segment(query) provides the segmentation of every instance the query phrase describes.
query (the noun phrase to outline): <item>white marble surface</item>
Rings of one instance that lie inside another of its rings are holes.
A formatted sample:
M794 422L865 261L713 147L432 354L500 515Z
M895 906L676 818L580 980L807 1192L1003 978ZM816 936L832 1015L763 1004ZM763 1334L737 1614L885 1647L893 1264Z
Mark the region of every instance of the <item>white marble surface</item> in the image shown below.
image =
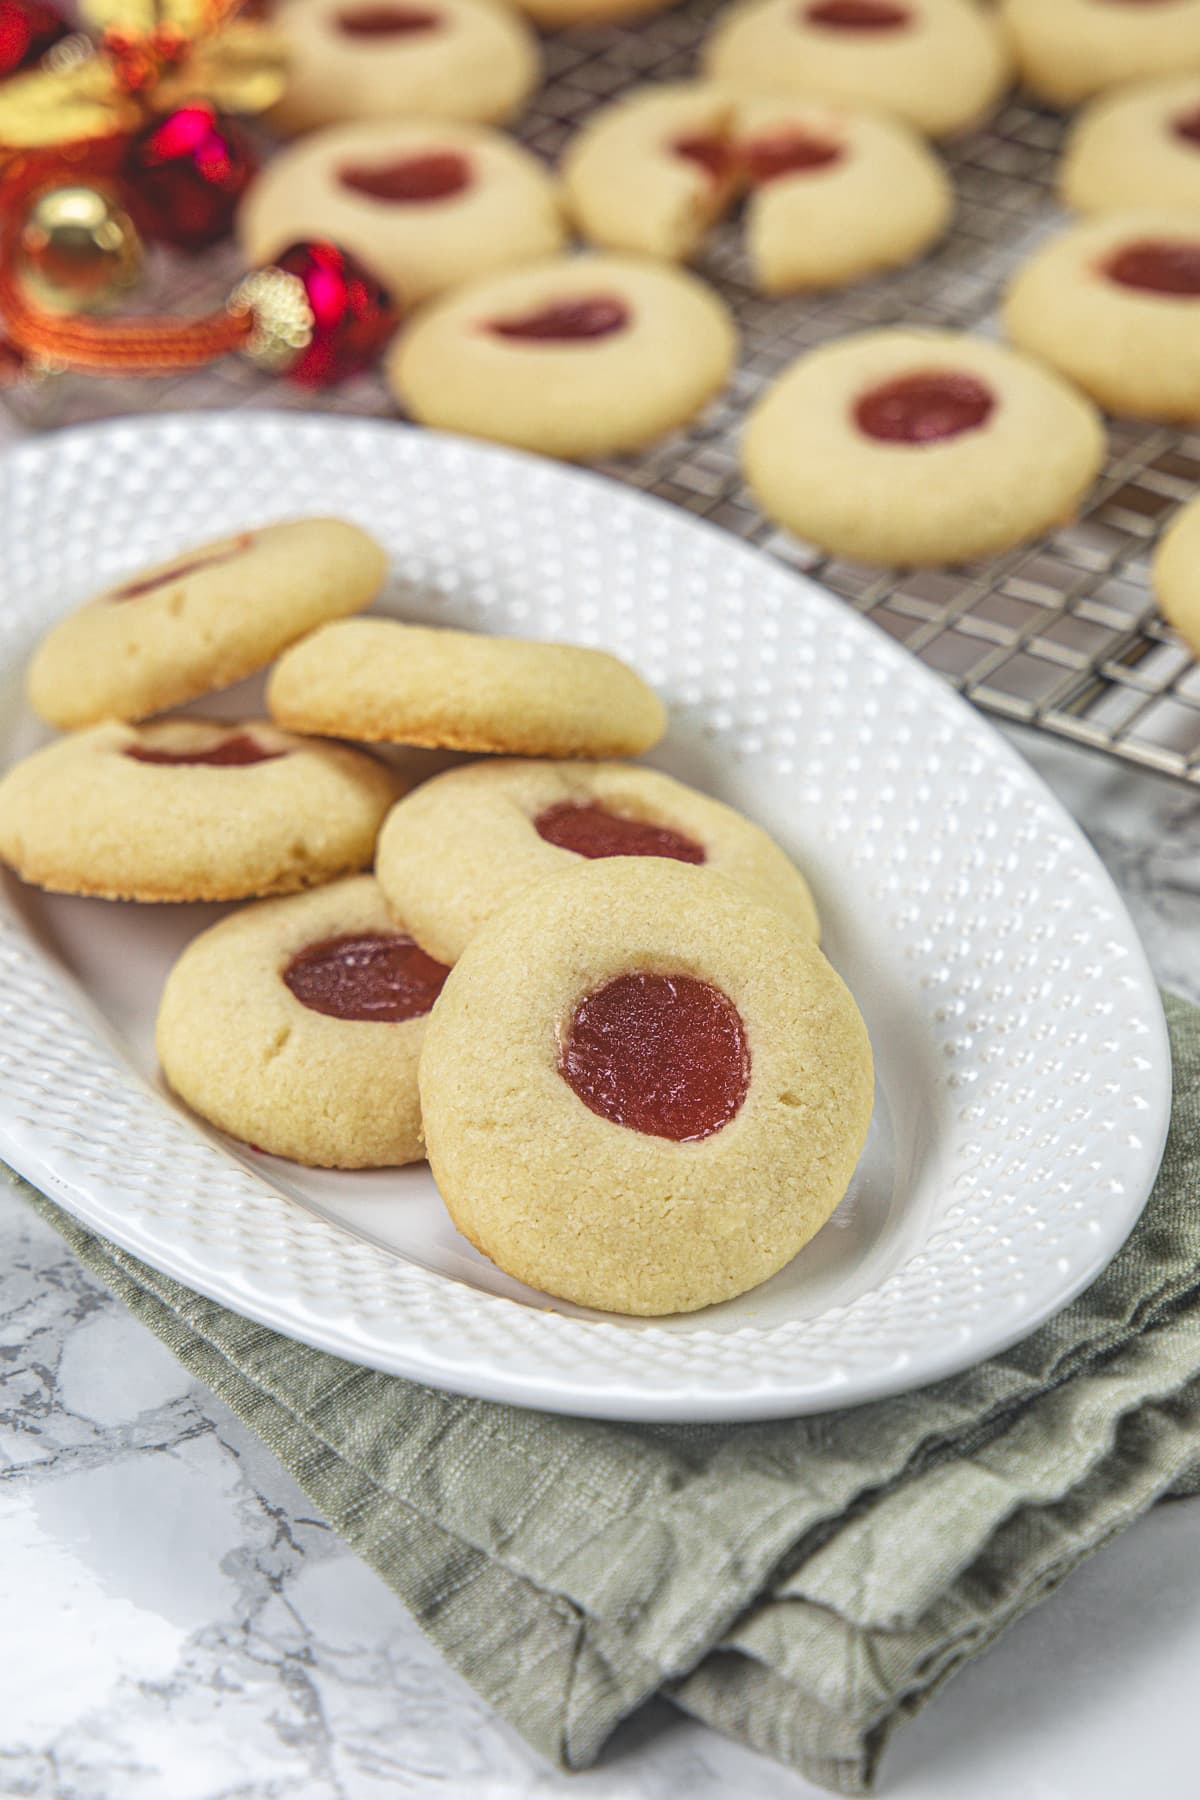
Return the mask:
M539 1761L443 1663L384 1585L341 1545L267 1451L74 1263L52 1231L11 1202L0 1211L0 1794L54 1800L374 1800L433 1795L502 1800L576 1793L584 1800L718 1800L800 1800L818 1789L658 1706L623 1731L599 1770L566 1778ZM1164 1506L1074 1576L1055 1597L948 1687L894 1743L882 1789L900 1800L1123 1800L1131 1793L1182 1797L1200 1791L1200 1755L1193 1747L1195 1669L1200 1661L1200 1501ZM1200 795L1162 779L1130 773L1094 755L1021 734L1016 739L1089 832L1125 894L1160 979L1200 1001Z

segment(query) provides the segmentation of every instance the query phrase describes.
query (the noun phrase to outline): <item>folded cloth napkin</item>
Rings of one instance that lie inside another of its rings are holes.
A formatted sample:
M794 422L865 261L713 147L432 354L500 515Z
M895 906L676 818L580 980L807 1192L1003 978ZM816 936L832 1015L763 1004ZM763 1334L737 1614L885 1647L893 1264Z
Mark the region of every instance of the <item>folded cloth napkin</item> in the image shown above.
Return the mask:
M617 1724L655 1693L843 1794L869 1790L891 1729L1095 1549L1164 1494L1190 1492L1200 1447L1200 1011L1168 998L1176 1096L1169 1146L1154 1193L1130 1241L1090 1290L1020 1346L941 1384L870 1406L763 1425L655 1428L566 1419L443 1394L357 1367L282 1337L194 1294L91 1234L22 1182L19 1189L118 1296L267 1442L344 1537L401 1596L453 1664L542 1752L570 1769L592 1762Z

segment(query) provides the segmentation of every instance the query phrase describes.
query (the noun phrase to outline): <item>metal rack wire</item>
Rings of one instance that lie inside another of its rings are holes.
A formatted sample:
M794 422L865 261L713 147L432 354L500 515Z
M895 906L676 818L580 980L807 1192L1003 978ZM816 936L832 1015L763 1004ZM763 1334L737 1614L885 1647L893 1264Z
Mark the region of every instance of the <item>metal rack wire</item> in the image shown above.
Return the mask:
M643 455L606 463L607 473L713 521L817 577L985 709L1200 785L1200 666L1156 613L1146 574L1152 542L1177 505L1200 490L1200 434L1121 422L1112 425L1107 469L1078 520L1033 545L967 568L902 574L828 559L775 529L758 511L737 468L737 437L746 408L766 384L806 348L850 331L903 323L988 332L1003 285L1018 263L1057 221L1052 179L1064 129L1062 121L1014 99L983 129L948 150L959 199L954 229L934 254L912 268L833 294L767 301L750 286L736 217L716 230L699 267L733 306L744 339L741 365L730 390L696 424ZM547 78L517 132L530 147L552 160L587 114L636 81L685 78L695 72L697 46L720 0L691 0L691 4L634 26L559 34L547 42ZM156 384L70 383L42 422L62 423L116 412L196 406L310 405L311 401L232 362L204 374ZM238 266L233 252L198 265L162 260L147 301L182 309L207 304L227 289ZM389 414L395 406L377 377L340 389L320 402L335 412Z

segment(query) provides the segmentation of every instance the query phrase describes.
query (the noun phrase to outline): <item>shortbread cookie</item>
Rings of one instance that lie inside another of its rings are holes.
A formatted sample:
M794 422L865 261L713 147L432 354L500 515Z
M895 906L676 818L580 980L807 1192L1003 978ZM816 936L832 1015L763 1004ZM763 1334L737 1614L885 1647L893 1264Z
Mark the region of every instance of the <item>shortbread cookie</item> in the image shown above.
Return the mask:
M767 833L731 808L655 770L618 763L515 762L502 760L451 770L419 786L392 810L379 839L375 872L389 903L423 948L444 961L455 962L473 935L492 915L532 884L574 867L581 858L654 857L701 865L739 883L761 900L776 905L804 935L817 939L820 921L805 878Z
M721 13L703 51L706 74L751 93L788 93L877 109L896 115L927 136L940 137L971 127L992 112L1008 85L1012 68L1004 34L990 11L970 0L745 0Z
M696 251L709 227L742 189L749 189L746 222L748 252L757 284L770 293L837 285L914 259L946 229L953 203L951 183L937 158L917 135L898 122L866 112L788 98L737 100L714 84L685 83L641 89L594 116L569 148L562 170L569 204L582 233L600 244L680 261Z
M28 699L40 716L58 727L73 728L108 718L141 719L237 681L265 666L284 648L319 625L366 607L381 587L388 567L385 552L368 534L338 519L312 519L263 527L180 553L111 587L57 624L41 642L26 675Z
M806 1244L841 1201L864 1143L872 1108L872 1058L865 1026L849 993L810 938L775 909L712 872L665 859L591 861L529 889L482 927L449 977L427 1031L419 1072L427 1154L444 1201L458 1229L507 1273L555 1296L605 1310L649 1315L689 1311L732 1297L768 1279Z
M419 117L501 122L518 112L540 77L540 55L533 33L517 14L494 0L288 0L272 21L283 37L289 63L286 93L269 116L276 129L295 133L356 120Z
M527 756L598 757L636 754L658 742L666 730L666 711L655 693L627 664L600 650L371 619L346 622L315 633L280 659L270 679L266 700L277 723L321 735Z
M889 564L931 564L963 561L1005 549L1068 519L1103 465L1104 435L1097 412L1082 396L1037 363L988 341L946 332L888 330L847 337L800 358L766 394L750 415L743 443L744 472L764 511L819 548L854 559Z
M299 890L370 865L380 821L407 785L383 764L361 751L287 735L265 721L234 723L182 717L137 727L112 720L55 742L11 768L0 783L0 858L28 882L59 892L148 901L229 900Z
M329 239L361 259L402 303L411 304L501 267L542 257L560 250L565 240L556 184L540 161L513 140L486 128L455 122L370 121L314 133L273 159L249 189L239 215L239 235L249 263L262 265L300 239Z
M1200 69L1200 0L1004 0L1002 16L1012 41L1024 84L1049 104L1067 109L1105 90L1136 81Z
M1041 249L1019 270L1006 295L1002 317L1015 344L1058 369L1114 414L1177 421L1200 421L1200 214L1149 210L1109 215L1068 229Z
M1096 100L1079 118L1068 141L1059 173L1059 192L1065 204L1080 213L1095 215L1148 207L1200 211L1200 75L1187 75L1126 88Z
M1152 585L1163 616L1182 636L1196 655L1200 658L1200 500L1192 500L1176 517L1164 535L1157 549L1152 566Z
M424 1158L417 1074L427 1018L449 970L425 955L391 917L372 877L359 875L288 899L262 901L220 921L191 942L172 969L164 990L157 1020L156 1047L168 1084L194 1111L221 1129L261 1150L313 1166L351 1169L400 1165Z
M632 259L601 254L548 260L475 282L427 308L399 337L388 354L386 372L395 393L414 418L430 425L573 460L636 449L688 422L725 383L736 356L736 334L729 311L713 291L692 276Z

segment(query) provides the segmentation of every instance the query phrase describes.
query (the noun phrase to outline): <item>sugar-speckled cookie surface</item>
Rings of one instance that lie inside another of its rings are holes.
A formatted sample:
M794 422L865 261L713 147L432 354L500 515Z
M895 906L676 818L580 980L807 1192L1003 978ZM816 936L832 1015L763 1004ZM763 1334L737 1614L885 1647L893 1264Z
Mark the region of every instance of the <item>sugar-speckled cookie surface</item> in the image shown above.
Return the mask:
M406 784L374 758L344 746L307 741L282 732L264 720L239 724L180 717L138 727L110 721L57 741L12 767L0 782L0 858L27 881L55 891L143 901L229 900L303 889L370 864L380 822Z
M62 728L74 728L108 718L138 720L231 684L263 667L288 645L322 623L365 608L381 587L388 569L385 552L366 532L337 519L311 519L262 527L181 552L110 587L56 625L40 643L26 676L29 701L42 718Z
M600 245L679 261L698 249L710 225L745 190L747 248L757 284L770 293L837 285L913 259L942 233L954 200L946 172L923 140L900 122L857 109L789 98L738 98L715 84L696 82L641 88L593 116L569 148L562 168L569 205L583 233Z
M269 116L276 129L297 132L362 119L447 118L496 123L515 115L539 80L540 56L535 36L516 12L491 0L288 0L272 21L283 37L288 59L287 92Z
M707 75L754 93L792 93L890 112L926 135L939 137L963 130L983 119L997 104L1010 80L1011 60L1005 35L990 10L972 0L743 0L720 13L703 50Z
M705 867L743 885L760 900L776 905L803 934L816 940L820 927L811 893L798 869L766 832L734 810L656 770L619 763L522 762L503 760L448 771L419 786L393 809L380 836L375 873L390 903L422 946L445 961L454 962L476 931L499 909L532 884L575 867L581 859L626 856L667 858Z
M282 725L319 734L416 745L535 756L594 757L635 754L656 744L666 729L666 712L656 694L625 662L599 650L371 619L342 622L313 635L281 658L270 679L267 697L272 716Z
M1163 615L1187 642L1195 654L1200 658L1200 500L1193 500L1175 518L1159 543L1152 565L1152 585Z
M1004 0L1002 17L1013 43L1023 81L1040 98L1059 107L1071 107L1102 91L1140 80L1191 70L1200 72L1200 0Z
M1072 227L1044 246L1018 271L1006 295L1002 317L1009 335L1017 345L1059 370L1113 414L1181 421L1200 420L1200 213L1155 210L1113 214Z
M782 1268L827 1220L846 1190L865 1139L872 1106L872 1057L865 1027L851 997L820 951L779 913L708 870L650 857L587 862L522 894L478 932L449 978L427 1030L419 1074L427 1151L441 1194L457 1227L502 1269L532 1286L583 1305L641 1315L690 1311L744 1292Z
M1059 172L1059 192L1065 204L1080 213L1095 215L1145 207L1200 210L1200 77L1200 73L1139 84L1099 98L1079 116L1068 141Z
M391 918L373 878L361 875L288 899L263 901L225 918L192 941L171 970L160 1005L156 1034L158 1056L170 1086L201 1116L256 1148L317 1167L383 1167L423 1158L417 1070L427 1017L448 971L422 954Z
M1068 519L1103 464L1104 435L1098 414L1085 398L1038 363L986 340L952 333L890 330L844 338L800 358L766 394L749 416L743 442L743 462L748 481L765 512L811 543L838 555L887 564L932 564L964 561L1010 547Z
M630 258L596 254L547 260L474 282L430 306L395 340L385 366L393 391L414 418L426 424L569 459L596 457L637 448L681 426L698 413L726 382L736 354L736 334L728 309L711 289L691 275Z
M484 127L448 121L408 120L356 123L312 134L273 158L249 189L239 214L238 235L251 265L265 264L290 245L304 239L329 239L360 258L400 301L410 305L498 268L554 254L563 246L564 232L556 184L541 162L512 139Z

